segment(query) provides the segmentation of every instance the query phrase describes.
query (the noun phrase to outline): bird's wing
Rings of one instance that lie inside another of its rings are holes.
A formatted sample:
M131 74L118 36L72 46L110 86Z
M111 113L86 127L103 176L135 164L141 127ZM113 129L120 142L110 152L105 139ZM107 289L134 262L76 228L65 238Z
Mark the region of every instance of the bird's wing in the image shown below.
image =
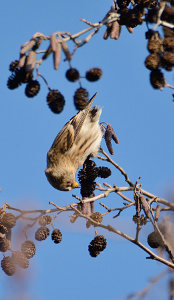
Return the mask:
M95 93L93 97L89 100L88 104L85 109L84 109L78 113L67 122L63 128L56 137L54 141L50 150L52 150L54 149L59 152L64 153L69 150L72 146L81 128L90 109L95 97L97 93Z

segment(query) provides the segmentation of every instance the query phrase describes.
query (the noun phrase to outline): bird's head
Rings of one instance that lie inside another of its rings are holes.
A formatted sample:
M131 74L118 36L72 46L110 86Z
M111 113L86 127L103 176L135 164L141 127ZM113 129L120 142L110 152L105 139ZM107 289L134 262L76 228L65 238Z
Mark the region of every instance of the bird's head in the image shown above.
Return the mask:
M64 172L63 173L59 172L55 172L57 171L51 168L47 168L45 171L46 176L50 184L56 189L63 191L70 191L75 188L78 188L79 186L79 185L75 180L75 175L64 170Z

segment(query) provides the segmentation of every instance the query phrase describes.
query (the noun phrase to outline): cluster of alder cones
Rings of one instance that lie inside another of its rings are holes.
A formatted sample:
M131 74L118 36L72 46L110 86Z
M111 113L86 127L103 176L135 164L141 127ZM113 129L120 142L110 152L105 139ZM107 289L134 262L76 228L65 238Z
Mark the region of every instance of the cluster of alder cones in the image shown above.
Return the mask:
M29 260L34 256L36 252L36 248L35 243L31 240L26 239L20 246L20 249L14 250L12 246L12 230L16 225L18 218L14 214L1 211L0 218L0 250L3 254L3 257L1 261L1 267L4 272L9 276L14 275L18 267L25 269L29 267ZM38 221L40 227L36 230L35 235L35 240L40 241L44 240L50 235L50 230L47 225L51 224L52 218L48 215L43 215ZM51 234L52 239L56 244L60 243L62 239L62 235L60 229L54 229ZM5 255L7 251L8 255Z
M20 65L20 60L15 60L10 63L9 70L12 72L9 78L8 77L7 85L9 89L13 90L17 88L22 84L26 84L25 95L30 98L34 97L39 93L40 89L40 84L38 80L34 79L33 78L34 65L32 68L31 65L30 58L31 52L33 55L33 50L30 50L29 53L25 57L25 61L22 67ZM55 114L61 113L63 109L65 104L65 98L58 89L52 89L48 87L49 91L47 95L47 101L48 105L52 112L57 113ZM74 98L74 103L77 110L81 110L85 108L89 100L89 94L87 90L81 87L75 91ZM92 68L86 72L85 77L87 80L93 82L99 80L102 75L102 70L99 68ZM66 77L69 81L73 82L80 81L82 77L77 69L70 67L66 72Z
M18 218L14 214L5 212L6 211L1 211L0 220L0 250L3 254L3 257L1 261L1 267L6 275L11 276L16 273L17 268L25 269L29 267L29 260L35 255L36 251L36 247L34 241L26 239L20 246L20 249L16 250L13 250L12 243L12 231L15 227L17 223ZM52 221L52 217L48 215L42 215L38 220L38 224L39 226L35 232L35 241L41 241L47 239L50 234L49 226ZM89 252L92 257L95 257L99 255L99 253L105 249L107 244L106 240L103 236L97 235L91 242L89 246ZM51 234L51 238L55 244L59 244L62 240L62 234L60 230L56 228L54 228ZM91 218L95 221L101 223L102 219L102 215L99 213L92 213ZM89 226L93 224L89 222L87 227L91 227Z
M155 31L150 29L146 32L146 39L148 39L148 43L147 48L150 53L147 57L145 61L145 66L151 71L150 76L150 82L153 88L157 89L161 89L168 86L169 87L174 88L174 87L167 83L163 73L161 70L163 68L164 70L171 71L174 66L174 30L172 27L174 24L174 0L166 1L164 9L160 17L160 20L169 23L165 25L167 26L162 26L164 35L163 39L160 35L159 31ZM126 26L129 32L132 33L135 26L141 25L145 20L148 25L152 23L156 24L159 20L159 15L161 7L164 3L163 1L151 0L136 0L132 1L128 0L117 0L115 4L107 14L116 13L120 14L119 20L108 24L106 31L104 35L104 39L108 39L109 36L112 39L118 39L120 35L122 25ZM172 25L170 29L170 24Z
M148 40L147 48L150 53L146 58L145 63L146 69L147 67L150 71L151 69L150 77L150 81L152 86L156 89L160 89L166 86L169 86L166 82L164 75L161 69L163 69L167 71L172 71L172 70L174 66L174 31L168 28L164 28L164 38L161 37L159 32L150 30L146 33L146 36Z
M19 60L13 61L10 65L10 70L12 73L8 79L7 85L9 89L13 90L20 86L22 83L26 83L25 93L27 97L32 98L38 94L40 89L40 84L38 80L33 78L34 69L37 73L37 77L41 76L44 80L48 87L49 91L47 95L47 102L50 109L55 113L59 113L63 110L65 103L65 98L59 90L50 88L45 79L38 71L38 66L42 63L52 54L53 58L53 65L56 70L59 68L62 50L65 55L65 60L69 62L70 67L66 73L66 78L72 82L79 81L81 87L76 90L74 97L74 103L77 109L80 110L84 109L89 99L88 91L81 86L80 80L82 77L77 69L71 67L72 55L69 50L67 44L63 39L64 35L60 33L53 33L49 38L37 32L30 40L22 45L20 51ZM126 26L129 32L132 33L134 27L142 25L145 20L147 24L153 23L157 23L162 1L154 0L116 0L104 19L115 13L119 15L118 20L106 23L106 30L104 34L104 39L107 40L109 36L112 39L118 39L120 35L122 26ZM164 34L163 42L158 32L153 32L153 30L149 30L146 35L148 39L148 49L150 53L145 62L146 67L151 70L150 77L150 82L154 89L159 89L166 86L171 86L167 84L164 76L160 69L163 68L166 70L172 70L174 63L174 41L174 30L163 26ZM173 25L174 15L174 0L168 0L160 17L161 20ZM102 70L99 68L92 68L85 73L85 78L90 81L97 81L102 75ZM40 54L38 50L44 40L49 40L49 47L40 53L44 52L40 60L36 60L39 53ZM149 46L154 43L158 43L158 46L154 47Z

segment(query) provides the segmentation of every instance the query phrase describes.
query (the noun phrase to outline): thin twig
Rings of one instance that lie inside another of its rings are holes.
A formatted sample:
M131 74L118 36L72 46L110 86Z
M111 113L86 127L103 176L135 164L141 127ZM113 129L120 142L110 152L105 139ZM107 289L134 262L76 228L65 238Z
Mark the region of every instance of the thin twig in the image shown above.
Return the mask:
M78 210L74 207L70 207L73 208L71 209L77 212L79 216L86 219L90 221L95 225L102 228L106 229L111 232L116 233L116 234L121 236L139 247L140 248L144 250L145 252L149 254L149 256L148 258L156 260L164 264L173 269L174 269L174 264L161 257L157 255L141 243L135 239L116 229L110 225L105 225L101 223L99 223L95 221L88 216L84 215Z
M134 188L135 186L131 181L128 176L128 175L124 170L123 168L122 168L112 160L108 154L101 148L100 147L100 152L106 156L108 162L112 163L121 173L125 178L125 181L131 186L129 187L133 187Z
M169 273L169 272L168 268L167 270L163 271L152 279L150 280L150 284L142 290L139 291L132 294L127 297L127 300L129 300L135 297L143 297L152 289L155 284L167 274Z

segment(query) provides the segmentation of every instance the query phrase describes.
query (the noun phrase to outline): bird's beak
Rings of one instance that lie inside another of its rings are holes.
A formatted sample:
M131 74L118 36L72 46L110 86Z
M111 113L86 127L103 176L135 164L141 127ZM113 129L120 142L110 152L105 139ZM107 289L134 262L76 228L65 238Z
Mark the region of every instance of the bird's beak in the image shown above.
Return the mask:
M79 188L81 186L75 181L74 180L72 187L73 188Z

